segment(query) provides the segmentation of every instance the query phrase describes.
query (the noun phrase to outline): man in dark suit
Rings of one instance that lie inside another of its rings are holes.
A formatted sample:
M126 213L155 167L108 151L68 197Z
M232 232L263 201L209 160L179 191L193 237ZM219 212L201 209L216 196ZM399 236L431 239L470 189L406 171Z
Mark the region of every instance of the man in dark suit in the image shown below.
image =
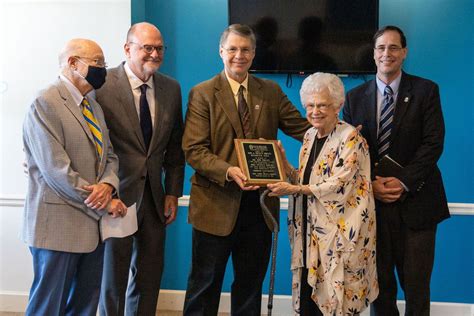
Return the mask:
M184 171L184 155L181 148L181 141L183 129L180 86L174 79L157 72L163 60L165 48L161 33L154 25L147 23L137 23L130 28L125 46L126 62L108 71L107 79L103 88L97 91L97 100L101 103L110 132L110 137L119 160L120 193L125 204L130 205L137 202L138 231L131 237L110 239L106 241L100 308L101 315L143 315L155 315L164 261L165 227L175 220L178 206L178 199L182 194ZM131 277L128 283L130 267Z
M187 161L196 171L191 180L192 184L188 220L193 225L192 266L189 278L184 307L184 315L217 315L222 284L227 261L231 254L234 270L234 278L231 297L231 315L260 316L262 284L266 273L271 245L270 219L263 216L259 203L259 192L257 187L244 187L245 176L239 166L234 144L234 138L255 138L276 139L278 129L295 138L301 140L309 125L275 82L251 76L248 72L255 54L255 36L248 26L235 24L230 26L223 32L220 42L220 55L224 64L224 71L209 80L195 86L190 93L183 140L183 147ZM269 201L274 216L278 216L279 200L272 197Z
M113 198L113 191L118 190L119 182L117 175L118 161L110 143L102 110L98 103L85 96L91 91L100 87L105 80L106 74L103 51L95 42L85 39L74 39L69 41L59 56L61 74L57 81L41 91L27 111L23 127L23 138L27 164L28 188L23 219L21 239L30 246L35 274L25 315L95 315L99 298L104 248L100 238L99 220L107 211L114 216L123 216L128 209L120 200Z
M396 26L385 26L374 35L374 58L377 68L376 79L366 83L348 92L343 112L344 120L356 126L361 126L363 135L369 143L372 166L373 189L377 202L377 264L380 293L371 308L372 315L399 315L396 304L397 288L394 269L396 269L406 299L406 315L430 315L430 279L433 265L436 230L438 223L450 216L440 171L437 162L442 153L444 138L444 126L438 86L434 82L404 73L401 68L407 54L406 39L402 31ZM381 177L377 175L376 164L386 154L404 167L402 171L389 177Z

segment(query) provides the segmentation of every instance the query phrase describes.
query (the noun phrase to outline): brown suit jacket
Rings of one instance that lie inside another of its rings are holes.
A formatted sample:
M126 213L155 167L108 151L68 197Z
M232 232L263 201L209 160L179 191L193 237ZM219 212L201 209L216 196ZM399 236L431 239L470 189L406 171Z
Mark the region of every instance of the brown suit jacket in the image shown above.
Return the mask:
M224 71L211 79L195 86L190 92L183 141L183 148L187 161L196 171L191 180L192 184L188 219L195 229L219 236L225 236L231 233L235 224L239 210L242 191L235 183L226 181L226 174L228 167L239 165L234 145L234 138L244 138L244 134L232 92ZM249 75L248 89L249 93L248 101L254 138L277 139L278 128L295 139L301 140L310 125L293 105L275 82L259 78ZM273 213L277 214L279 207L279 200L275 198L268 198ZM271 227L269 219L265 218L267 225Z

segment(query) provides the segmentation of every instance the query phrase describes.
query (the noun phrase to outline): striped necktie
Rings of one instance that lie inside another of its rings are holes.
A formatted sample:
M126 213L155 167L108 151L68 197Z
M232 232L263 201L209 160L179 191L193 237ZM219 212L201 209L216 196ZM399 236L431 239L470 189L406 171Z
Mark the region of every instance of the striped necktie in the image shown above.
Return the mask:
M394 99L393 95L393 91L391 87L387 85L384 90L384 96L383 105L381 113L379 125L378 142L378 153L380 158L386 155L388 151L390 144L390 138L392 126L393 118L395 107Z
M238 110L242 126L245 136L245 138L252 138L252 133L250 124L251 124L250 120L250 116L247 103L244 97L243 93L244 89L245 89L243 85L241 85L238 91Z
M82 110L83 115L90 130L93 136L97 151L99 155L99 157L102 157L103 146L103 142L101 129L99 124L93 113L90 103L88 102L86 98L84 98L81 104L83 105Z

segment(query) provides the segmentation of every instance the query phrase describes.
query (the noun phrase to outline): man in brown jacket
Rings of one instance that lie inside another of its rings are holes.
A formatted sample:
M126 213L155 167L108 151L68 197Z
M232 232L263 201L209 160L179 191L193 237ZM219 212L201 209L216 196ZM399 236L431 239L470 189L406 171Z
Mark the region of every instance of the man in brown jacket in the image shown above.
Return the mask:
M189 222L193 225L192 268L189 277L184 308L184 315L217 315L222 283L228 258L232 254L234 281L232 285L231 315L260 315L262 285L267 269L271 245L271 231L267 226L269 222L263 215L260 207L258 187L244 187L245 176L239 167L234 145L234 138L255 138L276 139L278 129L300 141L309 125L275 82L255 77L247 73L255 55L255 36L248 26L235 24L230 26L223 32L220 42L220 55L224 64L224 70L213 78L197 85L190 91L183 141L183 147L187 161L196 171L191 180L192 184L189 212ZM274 214L278 213L278 199L273 198L268 201Z

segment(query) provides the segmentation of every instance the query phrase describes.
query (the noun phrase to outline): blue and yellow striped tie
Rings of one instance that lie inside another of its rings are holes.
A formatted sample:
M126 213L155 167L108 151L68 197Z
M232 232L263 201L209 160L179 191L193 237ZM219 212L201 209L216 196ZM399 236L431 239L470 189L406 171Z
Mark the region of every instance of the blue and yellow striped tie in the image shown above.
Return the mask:
M85 97L82 102L83 107L82 112L85 119L92 133L95 143L97 151L99 155L99 157L102 157L103 143L102 134L101 129L94 115L90 104Z

